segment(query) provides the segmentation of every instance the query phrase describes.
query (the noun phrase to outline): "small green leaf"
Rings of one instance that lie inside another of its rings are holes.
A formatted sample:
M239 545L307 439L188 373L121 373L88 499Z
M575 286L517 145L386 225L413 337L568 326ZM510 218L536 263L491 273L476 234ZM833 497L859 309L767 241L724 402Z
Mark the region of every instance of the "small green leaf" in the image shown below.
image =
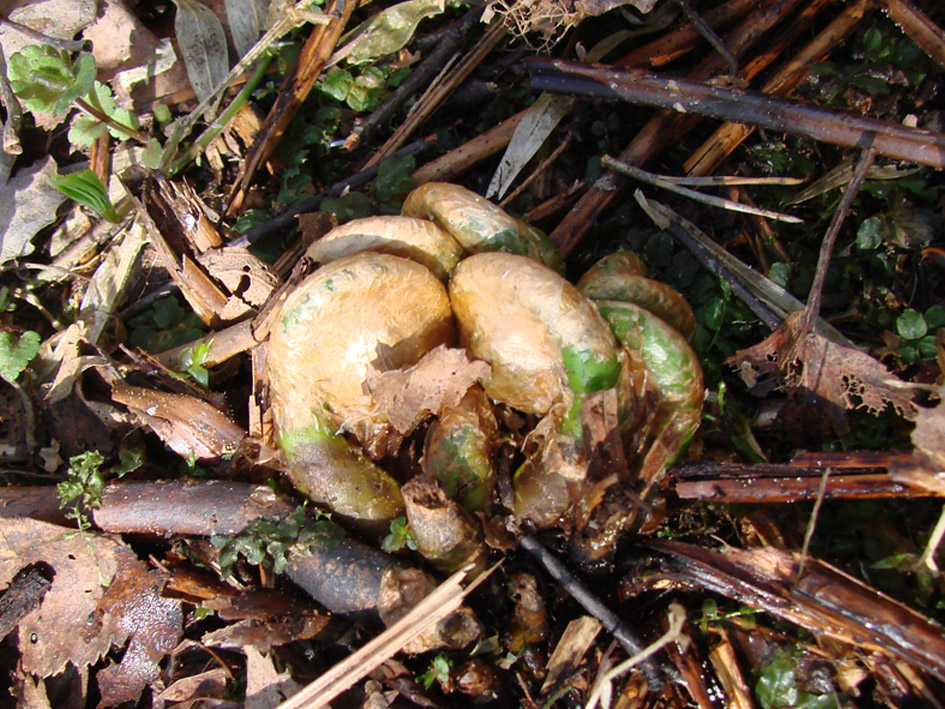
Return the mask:
M408 0L392 6L375 15L358 28L361 32L344 47L348 62L354 64L363 63L380 56L395 53L409 42L421 20L442 13L444 9L444 0Z
M874 27L870 27L864 34L863 40L866 51L869 53L875 52L881 46L883 38L882 34Z
M882 242L882 223L881 218L877 216L873 216L863 221L858 228L856 240L857 248L862 251L871 251L879 247Z
M369 216L373 210L373 203L368 196L360 192L350 192L337 198L326 197L322 202L321 209L330 212L336 216L341 223L345 222L355 218Z
M897 318L896 325L897 330L901 337L907 340L917 340L926 335L928 328L926 323L921 314L911 308L906 310Z
M121 220L107 194L106 188L94 171L88 169L82 172L69 175L52 177L50 181L52 186L70 198L92 209L101 216L110 222L116 223Z
M153 106L153 111L154 119L161 125L165 125L171 122L172 116L170 109L166 104L158 103Z
M933 305L927 309L924 318L927 327L931 330L936 330L941 327L945 326L945 306L939 305Z
M29 45L11 55L8 64L8 75L15 93L24 100L25 107L31 111L61 115L67 112L75 99L86 95L92 87L96 71L94 60L90 53L81 53L74 64L68 52L48 45Z
M38 353L41 340L39 334L33 331L26 331L19 335L6 331L0 333L0 376L10 383L14 383L32 360Z
M378 166L377 176L372 184L372 189L378 200L383 202L392 199L405 196L414 186L413 175L416 163L413 155L396 158L390 158L381 162Z
M783 287L787 287L791 272L791 265L781 261L771 264L769 271L768 276L772 281Z
M345 101L348 92L354 83L354 79L350 72L344 69L333 69L328 75L322 83L320 87L322 91L338 101Z

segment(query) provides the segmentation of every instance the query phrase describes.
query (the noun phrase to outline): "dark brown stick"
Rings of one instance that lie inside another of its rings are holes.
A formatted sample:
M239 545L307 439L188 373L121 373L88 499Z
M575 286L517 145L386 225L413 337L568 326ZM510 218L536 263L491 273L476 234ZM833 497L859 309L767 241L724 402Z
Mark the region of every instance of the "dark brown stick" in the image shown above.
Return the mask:
M535 72L530 85L535 90L571 93L579 91L590 95L616 97L626 101L755 125L773 130L804 135L817 140L847 147L865 148L871 145L880 155L945 169L945 134L824 109L798 102L775 98L756 92L716 87L704 82L666 78L640 71L589 65L561 60L530 59L529 63Z

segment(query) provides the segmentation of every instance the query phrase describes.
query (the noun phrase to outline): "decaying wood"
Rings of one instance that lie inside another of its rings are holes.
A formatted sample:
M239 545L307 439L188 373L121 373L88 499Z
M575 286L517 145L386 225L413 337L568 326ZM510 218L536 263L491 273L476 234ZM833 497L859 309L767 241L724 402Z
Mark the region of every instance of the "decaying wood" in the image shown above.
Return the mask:
M399 621L366 645L317 679L296 695L280 705L280 709L314 708L324 706L340 693L350 687L422 634L457 610L465 597L490 575L495 566L481 574L464 588L462 584L467 574L465 570L458 571L441 584L435 590Z
M295 504L267 486L217 480L175 480L140 482L114 482L104 488L100 507L90 511L92 520L98 529L116 534L185 535L194 536L235 535L262 518L283 519L295 511ZM393 625L436 586L426 573L402 563L398 558L346 536L331 548L314 545L304 553L293 554L284 574L314 599L333 612L355 620ZM73 524L63 518L54 487L0 487L0 518L27 516L60 524ZM443 622L416 639L410 652L420 652L438 647L461 647L472 641L478 633L478 623L467 608L459 608Z
M23 567L14 577L4 589L0 590L0 638L5 638L19 623L24 616L38 606L49 589L55 573L52 567L48 563L42 562L36 562Z
M942 627L916 611L883 594L824 561L807 558L800 576L802 560L799 554L769 548L711 550L679 542L653 541L649 546L670 556L664 570L668 578L705 588L790 621L819 636L824 635L854 646L863 652L900 660L916 666L940 679L945 679L945 634Z

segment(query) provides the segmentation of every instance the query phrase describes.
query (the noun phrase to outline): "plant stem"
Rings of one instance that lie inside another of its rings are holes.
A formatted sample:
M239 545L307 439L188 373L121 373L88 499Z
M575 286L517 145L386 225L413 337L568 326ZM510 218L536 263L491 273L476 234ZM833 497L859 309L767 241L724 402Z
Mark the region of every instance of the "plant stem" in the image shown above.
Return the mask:
M194 142L191 146L176 158L166 170L167 177L173 176L198 156L216 139L245 103L264 77L272 58L272 54L266 54L259 61L253 74L223 113L215 120L207 128Z
M135 130L116 121L101 110L92 105L85 99L76 98L74 104L89 115L105 124L108 127L119 132L128 137L136 140L143 144L148 143L148 138L143 132Z

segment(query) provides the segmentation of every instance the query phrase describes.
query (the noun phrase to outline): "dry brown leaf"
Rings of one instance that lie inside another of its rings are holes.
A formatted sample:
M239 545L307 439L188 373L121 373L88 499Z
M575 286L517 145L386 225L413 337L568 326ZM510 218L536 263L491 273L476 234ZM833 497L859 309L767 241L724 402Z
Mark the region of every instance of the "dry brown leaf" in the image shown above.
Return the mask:
M0 186L0 264L32 253L34 249L32 240L40 229L55 221L57 208L66 197L52 186L51 178L57 174L56 162L48 156L31 167L17 171L16 175Z
M492 372L490 367L485 361L469 359L464 349L451 348L441 345L431 351L413 366L404 369L378 373L368 378L366 385L373 396L379 409L386 413L393 427L401 434L408 434L429 414L437 414L444 405L456 407L467 391L474 383L488 378Z
M945 471L945 400L940 400L935 408L925 409L918 409L918 414L915 418L915 427L911 435L912 442L916 449L916 455L923 463L937 472Z
M226 692L228 677L227 670L220 668L216 668L196 675L184 677L174 682L154 698L159 701L188 703L195 700L204 699L223 699Z
M896 377L879 361L861 351L833 343L808 326L804 319L804 310L789 315L780 327L761 343L738 352L727 361L736 367L749 387L757 385L759 376L768 377L779 374L782 380L781 386L788 390L802 390L814 395L836 408L829 413L839 419L844 409L864 408L875 414L891 404L901 416L911 419L915 418L918 411L912 400L913 390Z
M279 705L288 698L296 694L302 689L302 685L295 682L287 672L280 673L275 669L271 656L264 656L251 646L244 649L247 660L246 709L271 709Z
M234 649L246 649L251 648L258 652L268 653L271 648L299 640L311 639L320 633L329 624L329 617L324 615L307 614L277 619L248 619L229 624L222 628L206 633L200 641L207 646Z
M47 562L55 571L53 582L40 607L23 617L19 626L19 650L24 671L40 677L47 677L60 673L69 661L80 668L95 662L115 644L121 645L127 637L127 632L120 628L116 617L106 612L94 633L86 622L96 612L107 585L113 581L122 560L137 560L133 552L113 537L97 534L78 535L69 529L31 519L0 519L0 588L6 585L23 566L39 561Z
M144 563L126 555L118 559L118 567L115 578L106 591L96 615L99 622L110 616L116 619L118 631L130 640L120 662L110 664L98 672L97 681L104 705L113 706L137 700L144 689L160 677L159 661L178 645L182 632L181 601L160 596L164 581L158 573L150 571Z

